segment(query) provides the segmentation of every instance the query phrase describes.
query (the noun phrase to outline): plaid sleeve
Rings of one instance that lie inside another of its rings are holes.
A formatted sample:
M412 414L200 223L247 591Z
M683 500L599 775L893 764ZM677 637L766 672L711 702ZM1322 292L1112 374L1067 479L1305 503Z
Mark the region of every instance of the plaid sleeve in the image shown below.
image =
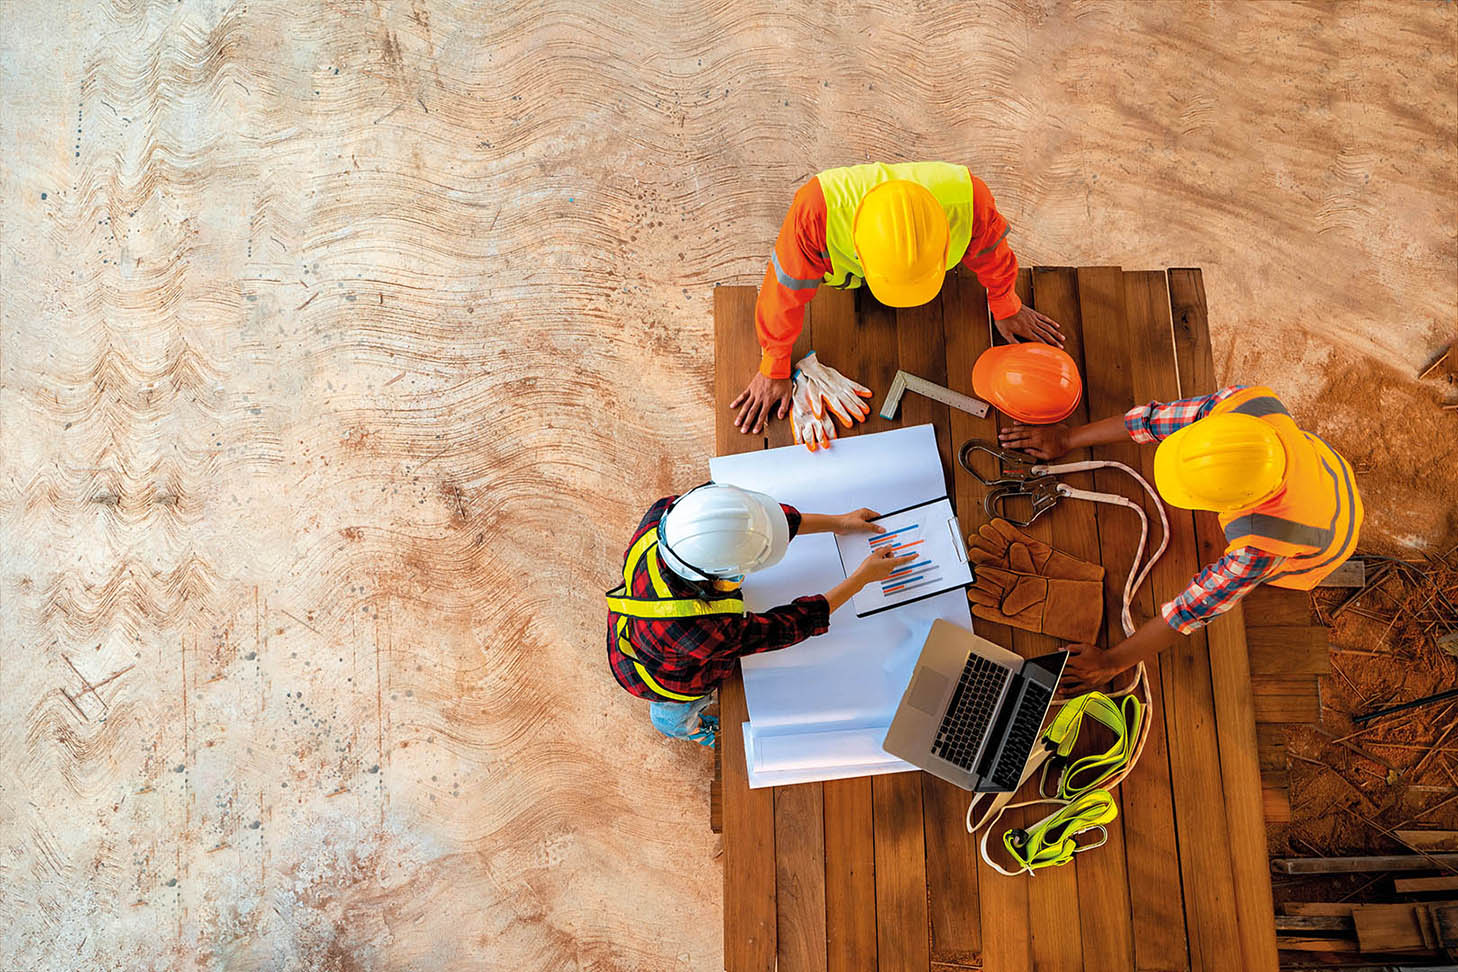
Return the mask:
M1207 416L1216 404L1246 387L1233 385L1222 388L1214 394L1165 403L1153 402L1130 409L1124 416L1124 423L1132 439L1137 443L1146 444L1160 441L1179 429Z
M802 514L794 507L787 504L781 504L781 507L786 516L789 529L789 536L792 540L798 533L802 522Z
M1248 546L1228 552L1216 562L1202 570L1180 594L1161 607L1161 615L1171 627L1183 634L1187 634L1203 626L1216 616L1228 610L1242 597L1253 589L1285 559Z

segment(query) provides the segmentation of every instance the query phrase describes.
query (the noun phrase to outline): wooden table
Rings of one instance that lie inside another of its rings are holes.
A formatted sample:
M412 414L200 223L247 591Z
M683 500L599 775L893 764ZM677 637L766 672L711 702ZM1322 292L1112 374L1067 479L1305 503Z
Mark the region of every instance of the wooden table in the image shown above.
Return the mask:
M1142 762L1116 793L1121 811L1105 846L1033 878L1000 876L982 863L962 822L969 794L922 772L748 790L740 724L747 717L742 682L736 676L721 691L726 970L744 970L1075 970L1275 970L1277 963L1248 657L1240 607L1162 656L1150 670L1155 720ZM1215 390L1200 270L1124 272L1114 266L1024 270L1017 284L1023 300L1061 323L1086 382L1075 422L1120 413L1135 403ZM991 341L985 292L970 273L952 273L937 302L899 311L879 305L866 293L822 289L811 305L796 357L815 347L826 362L873 389L877 409L898 367L969 394L972 363ZM751 286L716 290L716 447L720 454L791 444L788 423L775 422L763 437L740 434L728 406L758 365ZM1068 501L1036 522L1029 532L1107 568L1105 637L1118 633L1121 590L1137 538L1138 520L1124 509ZM894 423L873 416L855 433L932 422L952 495L968 532L983 522L981 486L954 463L954 451L966 438L995 438L999 415L978 419L908 392ZM1214 517L1172 510L1172 544L1136 603L1135 616L1146 619L1224 546ZM978 632L1029 657L1058 647L1046 637L977 621ZM1153 450L1128 443L1094 451L1096 455L1125 461L1152 479ZM1144 497L1118 473L1066 477L1074 485ZM1024 811L1014 811L1002 826L1020 825Z

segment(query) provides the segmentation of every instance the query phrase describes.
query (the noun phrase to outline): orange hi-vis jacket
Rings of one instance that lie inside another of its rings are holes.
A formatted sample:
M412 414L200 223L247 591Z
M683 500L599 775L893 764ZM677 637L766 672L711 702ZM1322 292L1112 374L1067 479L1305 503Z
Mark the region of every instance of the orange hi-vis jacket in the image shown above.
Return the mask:
M770 378L790 378L792 349L803 328L804 310L833 267L827 242L827 203L818 175L798 189L783 223L759 293L755 313L756 331L762 348L761 373ZM989 305L995 319L1005 319L1023 307L1014 290L1018 264L1006 240L1010 226L997 210L991 192L983 181L972 175L973 196L971 238L960 264L973 271L988 292Z
M1209 414L1232 413L1252 415L1271 425L1279 436L1287 456L1285 483L1273 496L1252 509L1219 515L1229 551L1244 547L1254 547L1285 558L1262 582L1281 587L1308 591L1350 557L1357 543L1364 513L1351 465L1317 436L1300 430L1272 390L1259 385L1242 390L1218 403Z

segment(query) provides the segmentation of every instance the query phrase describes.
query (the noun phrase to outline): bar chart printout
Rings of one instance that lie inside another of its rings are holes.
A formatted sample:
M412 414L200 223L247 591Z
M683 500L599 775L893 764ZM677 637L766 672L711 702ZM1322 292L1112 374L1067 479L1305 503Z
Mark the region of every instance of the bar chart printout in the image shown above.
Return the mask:
M843 567L848 575L871 553L888 549L898 558L910 555L915 559L900 566L885 580L862 589L852 600L857 616L865 616L970 584L971 573L959 525L947 499L943 498L884 515L875 521L885 532L872 535L837 536L836 540Z

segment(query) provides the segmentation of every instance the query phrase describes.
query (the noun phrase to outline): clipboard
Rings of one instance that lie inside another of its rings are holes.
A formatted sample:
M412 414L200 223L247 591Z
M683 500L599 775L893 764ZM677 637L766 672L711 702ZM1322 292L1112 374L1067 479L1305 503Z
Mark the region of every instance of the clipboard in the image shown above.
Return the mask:
M948 497L943 497L884 514L872 521L886 528L883 534L859 534L835 537L842 570L847 576L875 549L886 545L904 553L917 553L918 557L886 581L869 584L854 596L852 604L858 617L866 617L968 586L972 583L972 571L960 525Z

